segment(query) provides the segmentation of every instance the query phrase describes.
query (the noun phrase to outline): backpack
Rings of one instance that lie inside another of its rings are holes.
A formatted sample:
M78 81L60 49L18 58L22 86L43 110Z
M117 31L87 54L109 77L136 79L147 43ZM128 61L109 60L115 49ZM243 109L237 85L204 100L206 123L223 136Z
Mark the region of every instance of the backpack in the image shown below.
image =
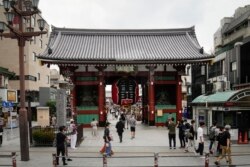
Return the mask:
M217 137L217 139L219 144L222 144L226 142L225 140L228 140L226 139L226 135L225 131L220 133L219 134Z
M191 125L187 122L185 125L186 129L190 129Z
M216 128L212 126L211 126L209 130L209 140L215 140L215 130Z

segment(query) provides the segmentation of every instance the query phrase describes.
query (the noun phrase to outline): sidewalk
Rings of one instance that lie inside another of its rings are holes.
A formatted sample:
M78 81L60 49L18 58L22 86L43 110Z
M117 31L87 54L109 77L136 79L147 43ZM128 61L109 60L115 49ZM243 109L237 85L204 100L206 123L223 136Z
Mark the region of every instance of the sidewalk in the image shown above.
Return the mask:
M164 127L151 127L138 123L136 130L136 134L135 139L131 139L129 129L124 131L123 138L123 142L120 143L115 127L116 120L111 120L111 124L110 131L114 138L112 142L112 146L115 153L113 157L108 159L108 166L118 167L123 166L129 167L130 166L153 166L154 162L154 153L159 153L159 166L198 166L196 165L204 166L205 163L203 158L195 157L193 153L184 153L184 149L179 149L179 139L177 138L177 150L170 150L168 146L168 130ZM90 128L84 128L84 140L76 151L69 148L69 155L74 157L72 162L68 162L68 166L84 166L88 167L97 166L102 166L102 156L99 151L103 144L103 128L99 128L97 137L92 137ZM13 132L11 139L7 140L7 136L4 137L3 145L0 149L0 154L9 154L13 151L17 152L17 167L48 167L52 166L52 153L56 153L56 149L52 147L30 147L30 161L25 162L20 160L20 151L19 130L17 127ZM234 153L250 153L250 145L233 145L232 149ZM249 163L247 156L243 157L233 157L233 163ZM204 152L208 152L208 142L205 142L205 148ZM210 164L213 164L214 159L210 157ZM172 155L183 156L181 157L165 157L168 156L174 156ZM76 158L78 157L87 157L85 158ZM0 165L2 163L1 159Z

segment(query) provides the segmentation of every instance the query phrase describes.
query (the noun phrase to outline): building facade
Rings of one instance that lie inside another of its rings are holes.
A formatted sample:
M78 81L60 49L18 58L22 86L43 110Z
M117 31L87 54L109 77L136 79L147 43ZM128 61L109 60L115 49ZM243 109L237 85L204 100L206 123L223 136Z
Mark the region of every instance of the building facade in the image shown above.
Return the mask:
M248 136L250 127L248 124L250 117L250 96L249 91L250 83L249 79L250 75L249 65L250 61L250 5L236 9L233 17L226 17L221 20L221 24L214 36L215 57L210 65L206 67L200 67L192 72L198 74L198 71L205 71L203 77L200 77L201 82L195 81L195 75L193 81L194 81L193 85L197 85L202 84L199 94L195 94L193 97L193 112L195 113L197 121L204 121L209 128L213 121L217 121L219 126L220 125L230 124L234 130L233 135L234 133L233 139L238 140L242 136ZM194 93L193 89L192 93Z
M45 49L48 42L49 37L49 33L42 36L33 37L32 41L25 43L24 56L25 54L25 83L26 95L32 96L32 103L31 103L33 107L39 104L39 87L50 87L50 70L47 66L41 65L40 61L35 57ZM19 53L18 44L17 40L13 39L5 38L3 37L0 41L0 56L1 60L0 62L0 66L7 68L11 71L15 72L15 77L9 80L8 87L11 89L19 90L20 86L19 77ZM24 23L24 27L29 27L31 23L35 31L40 31L37 22L42 16L38 14L36 16L32 17L26 19ZM0 4L0 20L6 20L4 13L4 8L2 4ZM49 32L49 26L50 25L46 24L45 29ZM15 26L15 17L13 21L13 26Z
M176 120L182 118L182 81L181 76L185 74L186 65L193 64L207 64L212 58L209 54L204 53L198 42L195 34L194 27L178 29L129 30L76 29L58 28L53 26L50 42L45 52L37 57L45 64L51 65L55 64L59 66L61 74L69 78L74 85L72 92L72 107L79 125L84 126L88 126L93 118L99 120L99 125L104 125L106 118L106 108L105 89L106 85L112 85L112 98L114 103L121 106L125 106L132 105L139 101L139 84L141 88L142 116L142 122L146 124L160 126L165 125L166 120L172 117Z

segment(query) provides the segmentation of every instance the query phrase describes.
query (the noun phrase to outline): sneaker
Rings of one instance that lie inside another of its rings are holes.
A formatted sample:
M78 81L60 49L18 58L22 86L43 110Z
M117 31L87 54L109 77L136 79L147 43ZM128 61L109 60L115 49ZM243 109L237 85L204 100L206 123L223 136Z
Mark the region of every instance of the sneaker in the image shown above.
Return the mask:
M67 161L72 161L72 159L68 158Z
M218 166L220 164L218 163L220 162L216 161L213 163Z
M63 163L63 165L69 165L67 163Z
M176 149L176 147L173 148Z
M168 148L171 149L172 149L172 147Z

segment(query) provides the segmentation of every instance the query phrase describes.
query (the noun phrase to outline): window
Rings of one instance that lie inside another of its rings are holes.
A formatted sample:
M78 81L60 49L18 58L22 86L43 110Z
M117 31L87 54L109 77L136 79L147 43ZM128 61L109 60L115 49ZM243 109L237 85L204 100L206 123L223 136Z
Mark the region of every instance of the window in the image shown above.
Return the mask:
M4 84L3 83L4 78L2 74L0 74L0 87L3 87Z
M32 37L34 44L36 44L36 37L34 36Z
M205 65L204 65L202 66L201 67L201 75L205 75Z
M33 60L35 63L36 59L36 54L37 53L33 52Z
M31 26L34 27L36 26L36 20L35 22L36 18L35 16L37 15L35 15L31 17Z
M190 66L188 66L187 69L187 75L190 76L191 72L190 74L191 69L190 71Z
M40 80L40 73L37 73L37 80Z
M236 62L232 62L231 65L231 71L236 71L237 67L237 63Z
M222 60L222 68L221 66L222 70L221 68L222 74L223 76L225 73L225 60Z
M43 48L43 43L41 39L40 40L40 47Z
M201 93L204 94L205 94L205 84L201 84Z
M187 93L189 96L192 92L191 91L191 87L189 85L187 89Z

